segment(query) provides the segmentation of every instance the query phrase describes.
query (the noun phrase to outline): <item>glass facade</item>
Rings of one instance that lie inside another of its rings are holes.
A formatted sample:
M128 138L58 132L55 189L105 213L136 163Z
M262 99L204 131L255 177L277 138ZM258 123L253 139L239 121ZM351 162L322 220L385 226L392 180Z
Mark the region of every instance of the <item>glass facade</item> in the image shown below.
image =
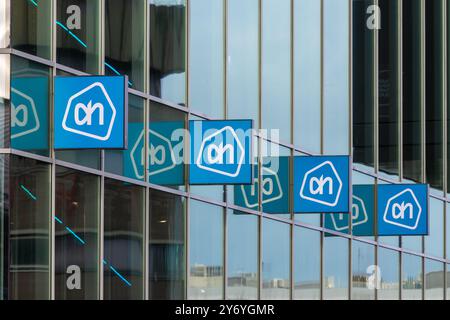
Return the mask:
M79 0L1 0L0 17L9 16L0 22L0 299L299 299L448 299L450 254L449 137L448 58L450 1L444 0ZM293 214L291 155L334 154L353 156L353 186L408 182L430 183L429 235L421 237L394 237L358 236L355 226L337 234L330 234L323 214ZM128 75L128 150L80 150L56 151L52 146L54 75ZM254 157L258 164L253 185L248 188L254 202L243 205L235 196L247 186L190 186L188 180L185 128L189 119L223 119L252 119L256 129L273 130L257 139ZM279 187L287 192L274 204L266 198L272 186L267 173L278 165L287 169ZM172 167L160 174L161 154L154 142L158 139L170 140ZM36 113L27 112L26 101L32 101ZM23 129L30 123L35 127L31 131Z

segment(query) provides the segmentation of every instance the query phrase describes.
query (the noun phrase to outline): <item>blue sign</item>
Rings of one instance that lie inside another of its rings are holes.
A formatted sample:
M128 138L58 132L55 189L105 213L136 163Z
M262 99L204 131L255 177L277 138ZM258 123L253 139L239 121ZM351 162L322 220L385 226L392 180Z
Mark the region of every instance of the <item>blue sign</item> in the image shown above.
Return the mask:
M267 161L262 167L261 188L259 188L259 178L258 165L254 165L254 177L252 185L242 185L234 187L234 199L235 205L255 210L258 210L259 199L259 191L262 191L262 202L264 213L278 214L289 213L289 157L273 157L271 161Z
M251 184L253 181L252 177L253 173L252 164L252 120L235 120L213 121L205 121L191 120L190 125L191 146L190 165L190 184Z
M413 184L409 185L401 184L384 184L378 186L378 216L377 220L378 224L378 236L403 235L428 235L428 185L422 184Z
M351 192L350 187L350 158L347 156L299 156L294 158L294 213L350 213Z
M128 136L130 143L130 148L126 151L124 173L126 176L142 180L146 171L151 183L163 185L180 185L184 184L184 165L183 161L184 143L184 123L180 121L169 121L165 122L152 122L148 131L148 147L147 156L148 170L145 170L144 129L142 123L129 123Z
M49 113L48 108L49 82L48 77L26 77L20 78L13 77L11 83L11 147L16 149L25 150L33 150L48 149L48 123Z
M55 100L54 123L55 149L126 149L127 102L127 77L123 76L116 77L94 76L87 77L55 77Z
M351 216L352 222L352 234L356 236L374 236L374 206L375 202L374 199L374 185L354 185L352 189L353 190L352 201L352 212ZM325 227L328 229L344 233L349 233L349 214L333 213L325 216ZM328 237L330 234L326 234Z

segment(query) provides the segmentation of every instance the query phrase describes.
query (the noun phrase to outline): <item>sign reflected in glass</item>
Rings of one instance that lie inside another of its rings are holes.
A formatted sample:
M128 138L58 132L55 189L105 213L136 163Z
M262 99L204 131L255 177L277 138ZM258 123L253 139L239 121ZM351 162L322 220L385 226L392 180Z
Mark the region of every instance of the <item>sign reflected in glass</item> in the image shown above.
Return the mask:
M374 185L354 185L353 187L351 220L352 222L352 234L356 236L373 236L375 233L374 226L374 210L375 212L374 203L375 205ZM349 233L349 214L333 213L325 215L325 228L335 231L345 233ZM330 234L326 234L326 236L330 236Z
M48 149L48 77L33 77L13 78L11 84L11 147L16 149L25 150L43 150Z
M264 213L278 214L284 214L289 212L289 156L277 157L278 166L271 166L271 161L266 161L261 170L261 189L259 185L259 165L254 165L254 173L253 184L249 185L240 185L234 187L234 193L235 205L251 209L258 210L259 199L259 191L262 191L262 202Z

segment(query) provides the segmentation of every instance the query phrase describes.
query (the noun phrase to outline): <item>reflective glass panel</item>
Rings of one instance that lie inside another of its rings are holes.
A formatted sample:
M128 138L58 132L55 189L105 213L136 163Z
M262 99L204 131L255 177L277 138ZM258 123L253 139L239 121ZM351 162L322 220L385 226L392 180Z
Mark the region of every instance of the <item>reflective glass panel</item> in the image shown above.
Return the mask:
M235 210L228 210L227 219L227 226L228 230L227 239L228 254L227 259L227 299L237 300L238 299L257 299L258 289L259 285L258 278L258 217L253 215L246 214Z
M144 294L143 285L144 278L143 269L143 248L144 226L144 208L145 201L144 192L144 188L126 183L110 179L105 179L104 186L104 259L103 263L104 267L104 300L136 300L143 299Z
M407 254L403 254L402 259L402 300L421 300L422 298L423 277L422 262L422 258L417 256Z
M375 246L356 241L352 241L352 246L352 300L375 300L375 295L376 279L374 279L376 270L375 265Z
M400 257L399 252L379 247L378 250L378 262L380 281L379 286L377 292L377 300L399 300L399 279L400 275L399 264L399 259Z
M262 226L262 282L261 299L268 300L284 300L289 299L290 289L290 225L267 219L264 219Z
M200 300L213 299L223 299L223 284L224 280L223 261L224 235L224 215L223 208L192 200L190 204L189 216L190 228L189 248L190 252L188 299Z
M325 300L344 300L348 299L349 266L349 249L348 240L340 237L324 237L324 251L323 255L324 259L324 265L323 284L324 290L323 295Z
M444 300L444 265L442 262L426 259L425 262L425 285L426 283L425 292L425 300Z
M150 8L150 93L165 100L181 105L185 105L186 87L186 65L185 61L186 31L186 0L149 0Z
M93 300L98 299L99 276L99 252L98 231L100 200L100 179L96 176L56 166L56 199L55 222L55 298L63 300Z
M50 298L50 273L49 269L50 255L50 216L51 212L50 205L50 166L35 160L10 156L10 194L9 199L10 205L8 239L9 237L8 289L5 293L10 300L44 300Z
M179 196L174 195L154 190L150 190L149 207L150 212L149 257L149 299L156 300L175 299L177 300L185 298L185 222L185 199ZM198 228L202 228L199 224Z

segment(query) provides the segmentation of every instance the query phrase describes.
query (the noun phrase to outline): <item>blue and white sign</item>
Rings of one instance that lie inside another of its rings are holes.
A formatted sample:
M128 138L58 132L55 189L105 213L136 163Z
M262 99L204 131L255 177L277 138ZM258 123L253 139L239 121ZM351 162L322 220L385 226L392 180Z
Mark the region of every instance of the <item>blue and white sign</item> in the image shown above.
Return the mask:
M121 76L115 77L95 76L87 77L55 77L55 100L54 123L55 149L126 149L127 102L127 76Z
M352 223L352 234L356 236L374 236L374 203L375 205L374 196L374 185L354 185L352 189L353 190L352 201L352 211L351 215ZM344 233L349 233L349 214L333 213L325 216L325 227L328 229Z
M184 184L184 165L183 160L184 154L184 123L180 121L166 121L164 122L152 122L148 131L148 137L149 141L147 155L148 170L145 170L144 129L142 123L133 123L129 124L128 135L129 135L130 147L126 152L126 162L124 168L124 173L126 176L143 180L146 171L151 183L163 185L180 185Z
M48 105L48 92L49 82L48 77L13 77L11 81L11 144L12 148L24 150L33 150L48 149L48 120L49 116Z
M254 177L252 185L242 185L234 187L234 201L235 205L251 209L258 210L259 199L259 191L262 191L262 204L264 212L274 214L280 214L289 213L289 157L272 157L270 161L266 161L261 170L262 171L261 182L262 186L259 189L259 178L258 165L254 165Z
M213 121L191 120L190 125L191 146L190 165L190 184L251 184L253 181L252 162L252 120L229 120Z
M428 185L422 184L413 184L409 185L401 184L384 184L378 186L378 236L403 235L428 235Z
M294 158L294 212L299 213L350 213L351 201L350 178L350 158L347 156L299 156Z

